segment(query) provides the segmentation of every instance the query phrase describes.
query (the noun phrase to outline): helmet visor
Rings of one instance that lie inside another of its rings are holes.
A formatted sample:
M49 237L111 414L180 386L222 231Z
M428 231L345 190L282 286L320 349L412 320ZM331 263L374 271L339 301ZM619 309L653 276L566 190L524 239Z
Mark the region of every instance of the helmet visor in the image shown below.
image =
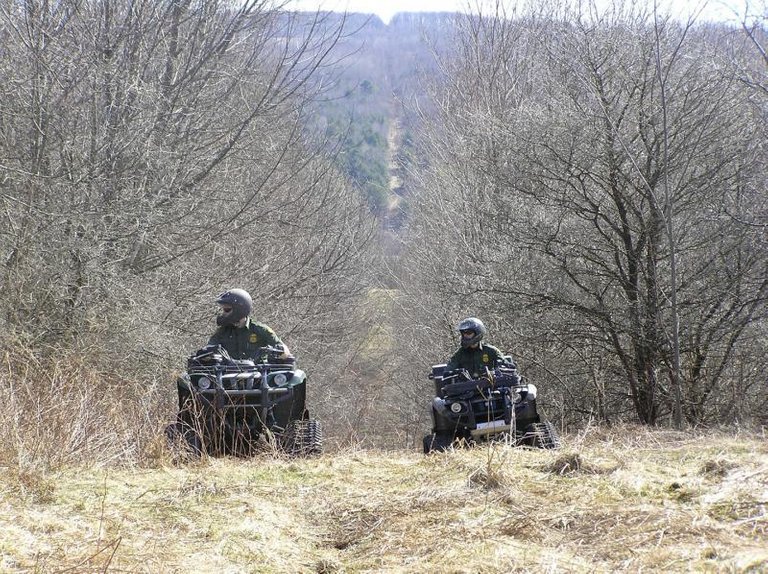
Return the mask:
M463 348L467 348L479 343L483 336L473 329L464 329L459 331L461 336L460 343Z
M216 320L217 324L221 326L232 325L236 324L240 318L234 306L227 303L223 303L219 305L219 309L217 313Z

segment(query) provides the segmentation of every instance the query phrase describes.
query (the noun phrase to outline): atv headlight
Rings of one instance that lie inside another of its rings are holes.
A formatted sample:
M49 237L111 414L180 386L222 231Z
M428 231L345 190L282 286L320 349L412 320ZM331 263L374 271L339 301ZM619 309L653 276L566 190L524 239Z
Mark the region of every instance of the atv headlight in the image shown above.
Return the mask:
M535 400L537 395L537 390L536 386L532 384L528 384L528 388L527 399L530 401Z
M204 376L201 376L197 381L197 385L200 390L206 390L210 388L211 386L211 381L208 377Z
M514 392L512 399L513 399L513 403L516 404L520 403L522 400L522 394L519 392Z
M453 413L460 413L462 410L462 404L458 402L455 402L451 404L450 409Z
M287 376L283 373L278 373L273 377L273 382L277 385L281 385L285 384L287 380Z

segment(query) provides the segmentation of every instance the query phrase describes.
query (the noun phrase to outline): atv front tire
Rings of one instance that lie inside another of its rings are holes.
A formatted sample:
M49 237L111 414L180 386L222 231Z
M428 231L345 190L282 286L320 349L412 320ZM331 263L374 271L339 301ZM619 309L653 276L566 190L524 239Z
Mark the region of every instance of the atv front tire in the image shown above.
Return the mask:
M432 433L425 436L423 440L423 449L424 455L434 451L441 452L448 450L453 445L453 436L442 433Z
M199 458L203 452L202 443L198 433L189 427L177 422L166 426L164 431L167 447L175 459Z

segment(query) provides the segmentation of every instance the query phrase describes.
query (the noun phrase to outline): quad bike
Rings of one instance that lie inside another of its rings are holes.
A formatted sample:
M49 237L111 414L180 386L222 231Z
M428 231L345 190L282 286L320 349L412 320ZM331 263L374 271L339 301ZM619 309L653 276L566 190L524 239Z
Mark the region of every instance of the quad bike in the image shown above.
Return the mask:
M555 428L550 422L541 420L536 404L537 389L534 385L524 382L512 360L507 358L478 378L472 378L466 370L449 371L445 364L434 365L429 376L434 382L436 394L432 403L433 430L423 440L424 453L446 450L453 445L470 444L485 440L504 439L514 444L547 449L559 448L560 440Z
M320 421L310 419L305 405L307 375L296 367L294 357L282 358L282 348L262 347L259 361L232 359L224 348L218 345L207 345L188 358L186 371L178 380L179 411L176 423L168 426L166 432L170 441L185 443L194 454L206 453L212 456L229 455L247 456L267 446L275 447L290 455L307 456L320 454L322 450L322 433Z

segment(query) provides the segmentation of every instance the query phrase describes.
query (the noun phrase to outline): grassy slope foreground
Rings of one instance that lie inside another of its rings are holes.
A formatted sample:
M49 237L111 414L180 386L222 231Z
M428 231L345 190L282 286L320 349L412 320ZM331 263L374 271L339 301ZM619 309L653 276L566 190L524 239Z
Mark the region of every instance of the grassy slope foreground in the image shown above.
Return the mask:
M408 452L346 451L311 460L294 460L265 456L249 460L208 460L180 466L163 465L150 469L71 469L45 473L0 468L0 571L7 572L535 572L693 572L768 572L768 442L765 437L678 433L634 429L596 430L566 438L566 447L557 453L495 446L428 456Z

